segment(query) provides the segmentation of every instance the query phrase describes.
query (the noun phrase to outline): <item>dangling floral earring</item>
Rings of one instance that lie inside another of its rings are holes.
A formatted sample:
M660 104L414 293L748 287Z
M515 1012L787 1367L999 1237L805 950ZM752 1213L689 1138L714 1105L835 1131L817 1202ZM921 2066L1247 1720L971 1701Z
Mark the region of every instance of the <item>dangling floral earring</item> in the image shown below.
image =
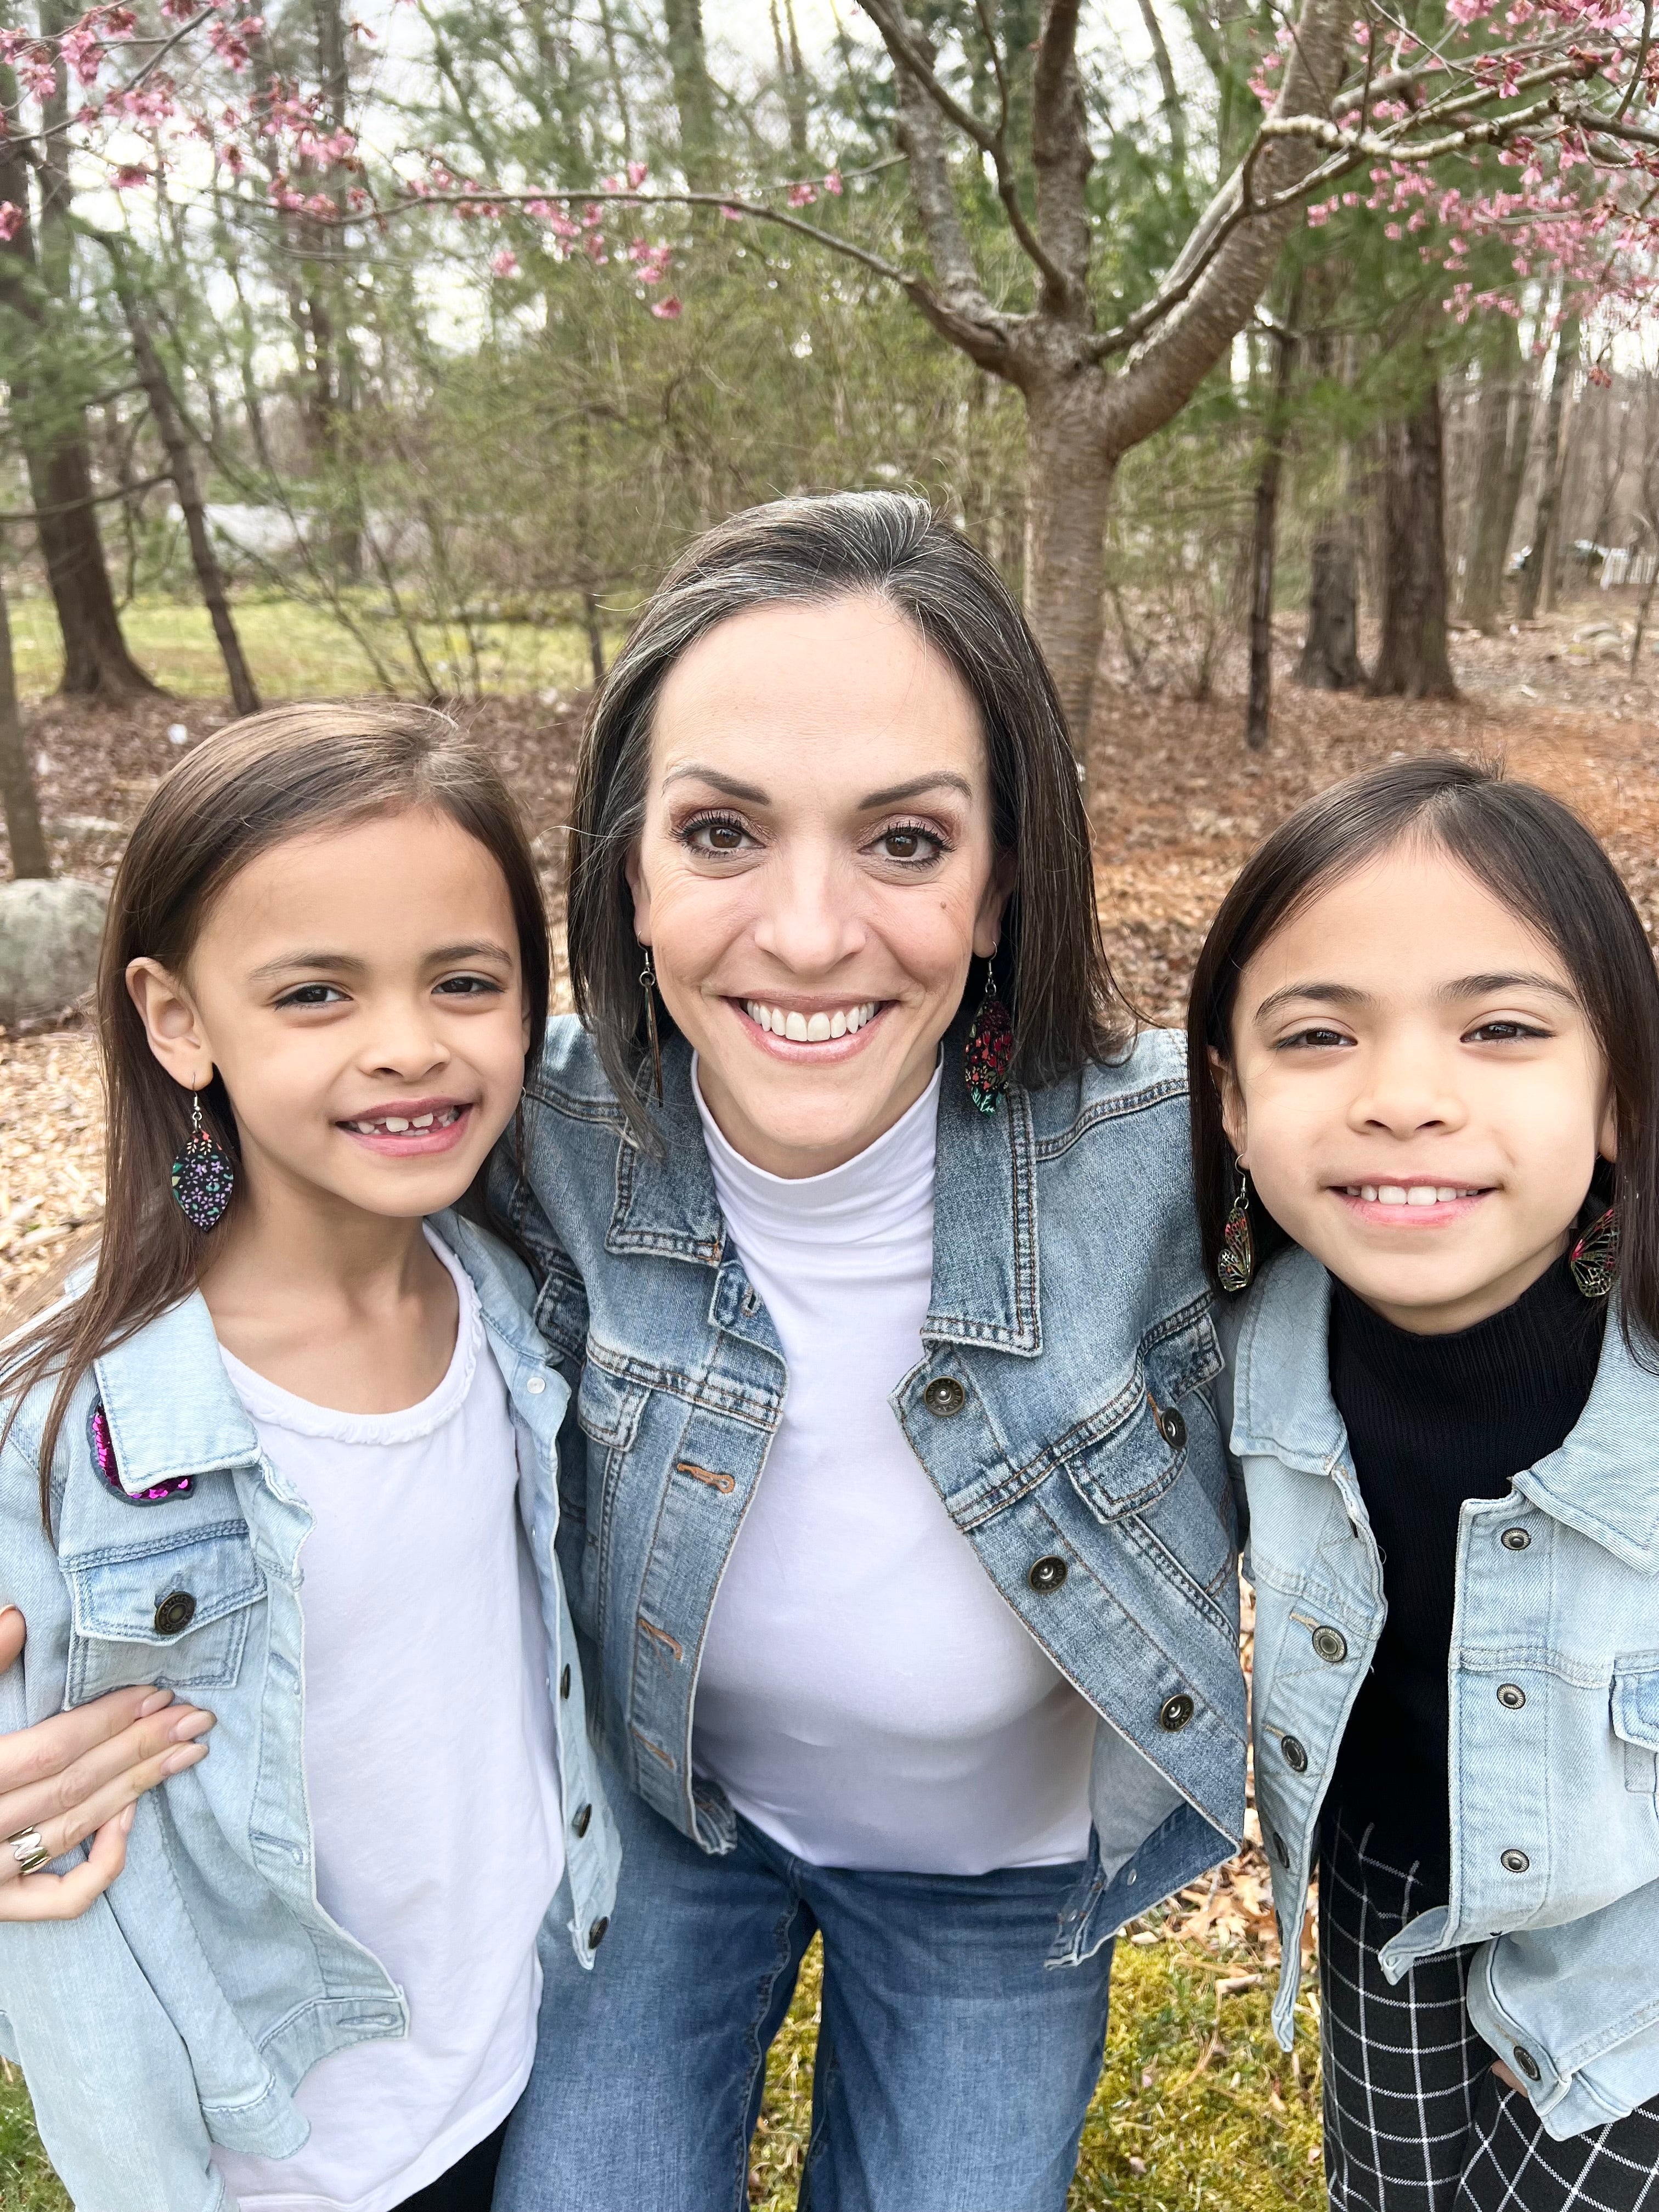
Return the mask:
M1567 1262L1576 1287L1586 1299L1598 1300L1607 1297L1616 1279L1620 1231L1614 1206L1609 1206L1588 1226L1571 1248Z
M645 995L646 1017L652 1060L655 1100L660 1106L664 1097L660 1050L655 1006L656 980L651 949L647 945L644 950L644 964L638 979Z
M995 1113L998 1097L1005 1087L1013 1050L1013 1028L1009 1011L996 990L994 957L988 961L983 996L969 1028L964 1050L963 1073L971 1102L977 1110L987 1115Z
M228 1208L235 1186L233 1158L204 1123L199 1092L192 1092L191 1130L185 1146L172 1164L171 1182L173 1194L179 1208L195 1228L204 1233L216 1226Z
M1223 1231L1215 1273L1224 1291L1237 1295L1247 1289L1254 1278L1255 1254L1249 1212L1249 1183L1247 1172L1240 1167L1238 1188Z

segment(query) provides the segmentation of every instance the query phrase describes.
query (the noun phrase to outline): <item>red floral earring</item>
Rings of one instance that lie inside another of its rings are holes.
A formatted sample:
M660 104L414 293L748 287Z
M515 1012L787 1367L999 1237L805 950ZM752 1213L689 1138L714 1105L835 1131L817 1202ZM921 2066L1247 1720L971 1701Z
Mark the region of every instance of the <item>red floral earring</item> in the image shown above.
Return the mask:
M987 1115L995 1113L998 1098L1006 1085L1013 1050L1013 1028L1009 1011L996 990L994 958L988 961L983 996L969 1029L964 1049L964 1076L971 1102L978 1111Z

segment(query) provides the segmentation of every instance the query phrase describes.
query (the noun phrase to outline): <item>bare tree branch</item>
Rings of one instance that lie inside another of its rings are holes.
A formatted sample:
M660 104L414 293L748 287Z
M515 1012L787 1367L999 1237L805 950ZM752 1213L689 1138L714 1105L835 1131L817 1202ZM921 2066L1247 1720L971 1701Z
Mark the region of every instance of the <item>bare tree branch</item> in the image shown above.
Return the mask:
M1139 0L1140 15L1152 46L1154 63L1162 88L1162 104L1170 139L1171 161L1177 183L1184 177L1186 163L1186 140L1184 112L1169 50L1153 0Z
M1063 275L1063 287L1043 300L1049 312L1085 325L1088 320L1087 281L1091 245L1086 198L1087 176L1094 162L1076 59L1079 0L1045 0L1034 71L1032 137L1039 224L1042 237Z

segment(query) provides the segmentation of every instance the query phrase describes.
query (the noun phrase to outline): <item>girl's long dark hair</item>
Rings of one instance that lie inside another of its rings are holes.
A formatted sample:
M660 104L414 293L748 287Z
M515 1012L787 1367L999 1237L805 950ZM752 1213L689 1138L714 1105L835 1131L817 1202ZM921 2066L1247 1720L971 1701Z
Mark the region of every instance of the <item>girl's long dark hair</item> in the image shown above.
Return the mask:
M865 593L901 613L958 675L977 707L988 756L996 846L1014 858L1017 880L1003 916L996 973L1014 1023L1013 1081L1036 1088L1124 1052L1134 1023L1109 971L1097 912L1089 825L1063 711L1036 638L1001 579L968 540L916 496L874 490L786 498L737 514L702 534L675 561L647 604L591 706L575 775L568 866L568 952L574 1001L624 1111L642 1141L656 1142L641 1098L650 1048L626 866L644 819L653 710L665 676L686 651L716 625L756 606L784 603L816 605ZM970 1012L984 990L984 963L972 962L963 1000Z
M295 704L245 719L202 743L165 779L136 823L114 882L101 947L95 1002L107 1115L105 1149L106 1212L94 1279L82 1295L53 1307L0 1352L0 1382L11 1401L0 1437L3 1444L28 1393L53 1376L57 1382L37 1449L42 1516L50 1534L51 1468L72 1395L100 1355L131 1338L194 1290L214 1243L187 1222L171 1196L171 1165L189 1133L191 1097L156 1061L125 980L130 962L144 956L181 975L213 902L242 867L277 843L415 807L441 812L486 848L501 867L516 922L530 1037L526 1072L541 1053L548 1008L550 960L545 910L526 830L516 804L489 760L445 714L416 706L375 702ZM232 1105L217 1075L200 1095L205 1123L234 1159L240 1152Z
M1231 1063L1233 1011L1242 971L1272 935L1317 895L1390 848L1412 836L1443 849L1553 947L1565 968L1602 1054L1613 1102L1619 1158L1597 1168L1593 1188L1601 1203L1617 1203L1620 1228L1619 1286L1622 1327L1633 1357L1659 1368L1659 975L1639 918L1621 879L1597 838L1569 807L1536 787L1505 779L1499 767L1431 755L1389 765L1334 787L1297 810L1254 854L1222 902L1198 958L1189 998L1190 1109L1196 1194L1206 1261L1213 1272L1237 1177L1208 1054ZM1254 1199L1250 1221L1259 1261L1290 1240Z

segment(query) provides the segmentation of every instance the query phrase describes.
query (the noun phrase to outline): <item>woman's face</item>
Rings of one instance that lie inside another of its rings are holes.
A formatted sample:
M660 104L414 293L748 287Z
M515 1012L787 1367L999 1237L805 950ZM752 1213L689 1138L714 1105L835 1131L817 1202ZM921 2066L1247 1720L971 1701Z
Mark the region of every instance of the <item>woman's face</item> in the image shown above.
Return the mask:
M656 704L644 828L629 869L639 939L651 948L663 1000L698 1054L702 1095L727 1141L757 1166L791 1178L821 1173L854 1157L900 1118L931 1081L939 1041L959 1006L971 956L994 952L1012 875L994 851L992 795L977 711L963 682L900 613L869 597L851 596L824 605L758 606L716 626L671 669Z

